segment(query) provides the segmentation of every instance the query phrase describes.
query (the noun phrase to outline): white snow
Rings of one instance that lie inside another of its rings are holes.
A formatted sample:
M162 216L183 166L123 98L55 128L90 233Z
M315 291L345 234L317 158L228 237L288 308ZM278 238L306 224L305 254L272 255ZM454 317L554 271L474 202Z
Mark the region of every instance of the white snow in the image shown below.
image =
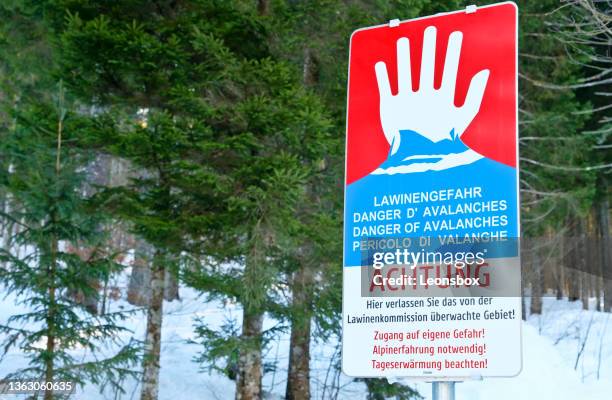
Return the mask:
M457 383L457 399L533 400L575 400L579 399L600 400L612 398L612 324L609 313L581 310L580 302L570 303L564 300L558 301L552 298L545 298L543 316L531 316L523 326L523 371L516 377ZM218 302L206 302L192 289L181 287L181 300L165 304L160 384L160 400L213 399L224 400L234 398L234 382L221 374L204 371L192 359L203 349L189 341L195 339L193 327L194 318L201 317L212 327L220 327L228 318L240 321L242 311L234 305L224 305ZM338 360L337 339L326 343L313 341L311 382L313 399L331 398L330 386L335 382L339 388L338 399L365 399L365 386L335 372L330 363ZM265 350L266 361L277 361L278 369L264 377L264 388L269 399L282 399L284 393L288 355L288 334L284 334ZM6 295L0 287L0 323L5 323L8 317L25 310L13 295ZM0 364L0 377L27 365L27 358L17 349L12 349ZM144 313L140 312L125 322L136 338L143 338L146 321ZM114 398L111 393L99 393L98 388L89 385L75 393L75 398L97 400ZM137 382L131 382L125 386L126 394L120 399L139 399ZM431 383L411 382L427 400L431 397ZM113 309L130 306L122 300L113 303ZM576 359L584 341L585 345L577 364ZM266 329L277 322L267 319ZM124 335L126 341L130 335Z

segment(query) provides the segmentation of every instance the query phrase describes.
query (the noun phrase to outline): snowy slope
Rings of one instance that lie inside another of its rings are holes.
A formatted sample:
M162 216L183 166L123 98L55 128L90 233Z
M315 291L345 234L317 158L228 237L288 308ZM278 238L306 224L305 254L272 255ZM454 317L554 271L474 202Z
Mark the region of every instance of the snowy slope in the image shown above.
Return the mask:
M574 400L578 399L593 400L612 399L612 323L605 325L611 314L592 311L582 311L580 302L571 303L546 297L544 301L544 316L531 316L528 322L523 324L523 368L519 376L512 378L489 379L482 381L463 382L456 385L457 399L480 399L511 400L522 399L545 400ZM431 385L418 384L418 388L427 399L431 398ZM576 358L584 341L585 345L575 371ZM596 374L599 364L599 380Z

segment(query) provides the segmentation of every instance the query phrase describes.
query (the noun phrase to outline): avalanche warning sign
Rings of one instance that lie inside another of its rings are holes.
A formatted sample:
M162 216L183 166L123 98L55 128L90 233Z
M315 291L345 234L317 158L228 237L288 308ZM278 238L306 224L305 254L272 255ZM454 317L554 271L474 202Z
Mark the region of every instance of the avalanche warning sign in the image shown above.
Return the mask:
M343 372L352 377L399 376L433 378L456 378L478 376L514 376L521 370L521 311L520 288L517 113L517 8L512 2L465 10L356 30L351 37L348 88L343 287Z

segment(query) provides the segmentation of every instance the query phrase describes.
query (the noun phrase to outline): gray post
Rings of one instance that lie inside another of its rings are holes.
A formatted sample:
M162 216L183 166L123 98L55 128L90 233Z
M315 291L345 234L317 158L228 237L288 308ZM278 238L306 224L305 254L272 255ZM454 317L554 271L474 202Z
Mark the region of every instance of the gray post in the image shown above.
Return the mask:
M432 382L432 400L455 400L455 382L440 381L436 382Z

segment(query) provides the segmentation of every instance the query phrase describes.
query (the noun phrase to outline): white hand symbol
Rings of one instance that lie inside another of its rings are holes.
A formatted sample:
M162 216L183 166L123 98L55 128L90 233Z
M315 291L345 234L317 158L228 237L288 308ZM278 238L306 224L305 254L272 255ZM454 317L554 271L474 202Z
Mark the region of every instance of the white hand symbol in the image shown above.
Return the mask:
M430 25L424 32L420 83L418 91L412 92L409 38L400 38L397 43L398 94L392 95L386 65L383 61L376 62L375 69L380 96L380 119L385 136L391 147L391 154L396 153L400 145L400 130L412 130L436 143L445 139L455 139L451 135L454 129L454 137L461 136L478 113L489 75L489 70L485 69L475 74L470 83L464 104L460 107L454 106L455 87L462 40L462 33L458 31L452 32L449 38L441 86L439 90L434 88L434 80L436 28Z

